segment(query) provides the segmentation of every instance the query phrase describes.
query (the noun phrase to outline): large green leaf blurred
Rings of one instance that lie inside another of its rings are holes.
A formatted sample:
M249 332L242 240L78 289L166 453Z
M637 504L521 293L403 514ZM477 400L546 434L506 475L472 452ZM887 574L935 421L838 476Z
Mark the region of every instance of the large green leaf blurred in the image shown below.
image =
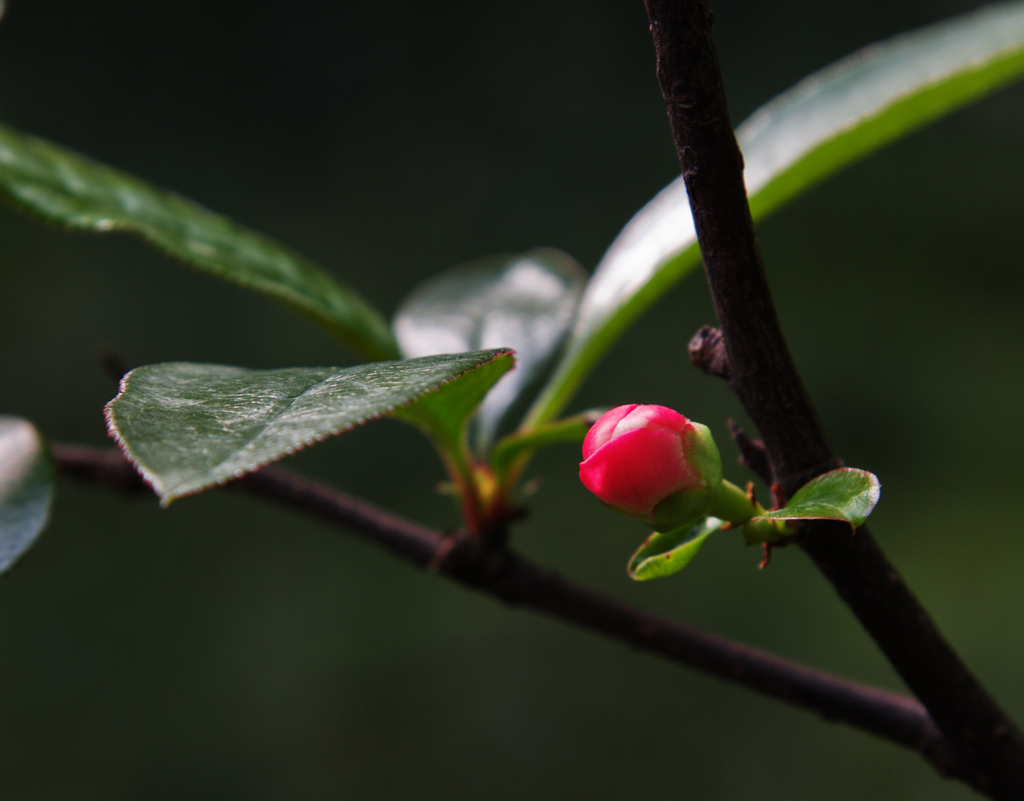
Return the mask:
M517 369L500 381L481 406L477 421L478 446L483 450L492 442L505 413L557 352L570 328L577 303L588 276L573 258L553 248L539 248L520 255L496 255L448 270L425 281L408 295L394 317L394 329L404 355L412 357L504 347L516 350Z
M471 382L473 372L497 360L510 367L512 358L508 351L495 350L370 364L346 368L325 367L254 370L221 365L186 363L167 363L136 368L123 379L120 394L106 406L110 431L165 505L177 498L232 480L302 448L376 418L391 414L430 393L440 397L447 391L462 397L459 386L465 375Z
M186 199L45 141L0 125L0 192L22 209L64 227L95 232L127 231L187 264L223 280L264 294L312 319L366 359L398 358L398 349L385 319L353 290L343 286L313 264L270 239L245 228Z
M810 76L751 115L736 131L745 162L745 179L755 219L858 158L1015 79L1024 71L1024 3L1018 2L984 9L867 47ZM699 263L700 256L684 183L680 176L637 213L607 250L583 296L566 351L553 377L527 416L527 428L555 417L610 345L646 308Z
M27 421L14 417L0 416L0 573L5 572L32 546L47 522L53 494L54 472L48 450L37 430Z

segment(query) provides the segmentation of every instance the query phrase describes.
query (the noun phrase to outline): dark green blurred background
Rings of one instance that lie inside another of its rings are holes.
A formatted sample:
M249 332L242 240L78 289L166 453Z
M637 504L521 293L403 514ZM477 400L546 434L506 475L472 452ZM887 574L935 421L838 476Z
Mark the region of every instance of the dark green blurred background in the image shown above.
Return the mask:
M159 510L155 502L62 483L52 525L37 547L0 585L0 797L7 799L670 799L967 799L971 792L940 780L914 755L776 703L427 577L344 534L222 490ZM413 284L437 270L493 252L557 245L591 269L622 224L677 172L641 0L419 3L10 0L0 31L0 118L171 188L274 236L322 264L389 313ZM872 529L951 639L1014 717L1024 721L1021 485L1024 480L1022 210L1024 89L1015 86L830 179L763 225L759 234L784 326L835 445L849 463L877 472L885 487ZM115 392L95 354L112 347L131 365L167 360L214 361L256 367L347 363L349 356L318 331L264 300L205 279L125 238L70 235L0 209L0 412L28 416L54 439L106 443L100 408ZM799 550L780 552L765 572L735 537L714 539L685 574L647 586L629 583L623 565L645 531L605 511L577 483L575 450L565 447L536 461L543 484L515 545L544 563L637 605L866 681L899 689L899 681ZM717 2L717 31L734 122L806 74L869 42L973 8L971 1ZM712 426L731 464L724 420L742 415L723 386L686 366L685 342L713 314L701 276L693 276L627 335L573 404L664 403ZM447 501L432 492L442 471L424 439L395 423L382 421L291 459L290 465L438 527L456 522Z

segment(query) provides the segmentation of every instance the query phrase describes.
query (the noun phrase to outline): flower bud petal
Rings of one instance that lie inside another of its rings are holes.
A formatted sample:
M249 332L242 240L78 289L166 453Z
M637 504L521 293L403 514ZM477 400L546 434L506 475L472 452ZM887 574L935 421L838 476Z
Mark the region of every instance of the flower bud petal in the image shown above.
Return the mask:
M621 421L635 409L638 408L638 404L631 404L617 407L608 411L597 420L587 433L582 447L584 460L588 459L595 451L604 445L613 437L615 428Z
M633 404L612 409L594 424L583 444L584 461L580 464L580 477L583 484L611 509L640 519L659 530L666 530L698 519L706 514L711 503L711 491L721 480L720 456L707 428L691 422L674 410L659 406Z
M640 516L649 515L657 504L683 487L699 484L699 477L691 470L682 457L681 441L678 435L666 430L635 429L611 440L581 464L581 479L585 486L607 504L630 514Z

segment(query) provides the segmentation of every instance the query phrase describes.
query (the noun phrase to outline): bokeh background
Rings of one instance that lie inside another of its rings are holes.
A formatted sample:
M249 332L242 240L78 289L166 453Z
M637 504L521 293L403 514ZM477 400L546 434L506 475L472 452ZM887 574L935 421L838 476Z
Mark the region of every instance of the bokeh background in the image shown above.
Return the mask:
M13 801L116 799L662 799L968 799L972 792L939 779L917 757L870 737L424 575L345 534L224 490L184 500L161 512L155 502L63 483L49 532L0 587L0 796ZM641 0L293 2L9 0L0 29L0 119L172 188L296 248L391 312L414 283L441 269L494 252L557 245L591 268L627 219L677 173ZM952 641L1013 716L1024 721L1024 545L1020 512L1024 443L1022 212L1024 86L1008 89L850 168L767 220L758 230L785 330L838 453L881 476L884 488L873 531ZM96 355L111 347L131 366L172 359L259 367L348 363L350 356L319 331L262 299L198 276L127 238L68 235L0 208L0 412L30 417L52 438L103 445L102 406L115 392ZM638 524L609 514L577 484L575 450L564 446L537 459L533 515L515 530L515 547L572 577L648 609L865 681L897 689L901 683L799 550L780 552L766 571L736 538L714 538L685 574L646 586L629 583L623 565L644 533ZM867 43L976 7L970 0L716 1L717 33L734 122L808 73ZM715 319L699 274L674 290L620 342L580 393L573 407L639 402L668 404L713 427L731 466L725 419L743 415L723 385L687 367L684 346L695 328ZM433 492L442 470L426 442L412 430L384 420L290 459L289 465L438 527L456 523L448 501Z

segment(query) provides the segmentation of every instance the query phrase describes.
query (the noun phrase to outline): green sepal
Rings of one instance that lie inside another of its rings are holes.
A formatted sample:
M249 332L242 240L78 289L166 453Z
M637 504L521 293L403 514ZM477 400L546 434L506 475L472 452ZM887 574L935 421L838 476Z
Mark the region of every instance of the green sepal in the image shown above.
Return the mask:
M862 525L874 509L879 499L881 486L876 476L868 471L844 467L829 472L817 477L797 491L783 509L765 513L752 521L819 519L840 520L850 523L853 530Z
M721 528L725 521L709 516L695 525L684 526L664 533L656 532L650 536L632 556L627 567L628 576L637 581L642 581L669 576L687 566L697 554L705 541L710 535Z
M687 463L697 471L706 485L713 488L722 481L722 465L719 451L709 428L702 424L690 421L691 428L685 432L683 447Z
M714 495L714 488L705 486L681 490L667 497L654 507L649 518L642 518L650 527L658 531L667 531L692 525L710 512Z
M682 446L685 460L701 477L703 485L680 490L666 498L653 509L650 519L646 521L653 528L660 531L672 530L690 525L714 511L713 505L722 488L722 468L720 455L709 428L701 424L690 422L691 428L684 432Z

